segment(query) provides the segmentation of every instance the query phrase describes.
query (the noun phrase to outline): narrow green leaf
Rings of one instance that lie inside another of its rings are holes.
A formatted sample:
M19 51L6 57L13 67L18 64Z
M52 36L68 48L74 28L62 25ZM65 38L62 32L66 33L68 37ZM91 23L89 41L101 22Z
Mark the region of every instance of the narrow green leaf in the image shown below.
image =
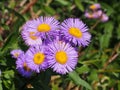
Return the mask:
M98 77L97 70L92 70L88 78L88 80L94 81L98 81Z
M17 41L17 39L18 35L16 33L12 33L8 36L7 40L1 50L2 51L4 51L13 46Z
M1 34L0 36L0 41L3 41Z
M9 49L7 48L13 47L11 46L15 46L14 45L17 41L19 33L19 27L23 24L21 23L25 22L25 20L23 16L14 10L10 8L5 6L5 8L9 10L10 13L14 13L17 17L18 15L18 20L17 18L16 23L14 23L13 29L12 27L13 32L11 33L10 34L7 38L7 39L1 50L2 51L6 52L5 51ZM18 23L18 21L19 21L19 22Z
M68 1L62 0L54 0L63 5L68 5L70 3Z
M15 11L15 10L10 8L6 6L4 7L9 10L10 13L13 13L24 22L25 22L25 18L19 13Z
M0 90L3 90L2 85L2 81L0 77Z
M52 86L52 90L58 90L59 89L58 86L53 84Z
M14 76L14 71L13 70L9 70L9 71L2 72L4 73L4 77L7 79L13 78Z
M44 8L46 12L52 15L56 14L55 13L55 10L51 7L49 6L45 6Z
M117 32L117 39L120 39L120 23L119 25L116 32Z
M113 27L114 27L112 22L107 22L109 23L106 23L104 28L104 32L103 36L100 37L100 43L101 49L106 48L108 47L110 43L109 43L112 36Z
M90 90L92 90L92 87L84 80L80 78L78 74L74 71L69 73L69 77L78 85L81 85Z
M83 65L83 66L76 69L77 72L81 74L89 71L90 70L87 65Z
M108 4L105 3L101 3L102 8L103 8L108 12L106 12L108 16L112 14L113 12L114 14L114 9Z
M81 0L81 2L84 2L90 4L94 4L94 1L90 0Z
M118 81L118 90L120 90L120 81Z
M78 8L83 12L84 10L84 8L81 1L79 0L75 0L75 3Z

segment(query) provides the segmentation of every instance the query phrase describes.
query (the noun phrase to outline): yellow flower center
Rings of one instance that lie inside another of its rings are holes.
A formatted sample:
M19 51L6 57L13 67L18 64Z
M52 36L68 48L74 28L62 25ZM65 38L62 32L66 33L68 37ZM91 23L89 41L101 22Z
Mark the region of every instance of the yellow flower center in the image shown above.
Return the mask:
M41 32L47 32L51 29L50 25L46 24L40 24L37 28L38 31Z
M66 52L62 51L58 51L55 56L57 62L61 64L65 64L67 62L68 58Z
M93 10L97 8L96 7L95 5L91 5L89 8Z
M73 36L79 38L83 37L82 36L82 31L81 33L80 29L72 27L72 28L69 29L69 33Z
M24 62L23 66L24 70L29 71L30 71L30 69L25 62Z
M32 34L35 34L35 32L30 32L29 35L30 33L30 38L34 40L38 39L37 38L37 37Z
M14 56L17 58L19 55L19 53L15 53Z
M37 64L38 65L43 63L45 56L44 54L39 52L40 53L37 53L35 54L33 59L35 64Z

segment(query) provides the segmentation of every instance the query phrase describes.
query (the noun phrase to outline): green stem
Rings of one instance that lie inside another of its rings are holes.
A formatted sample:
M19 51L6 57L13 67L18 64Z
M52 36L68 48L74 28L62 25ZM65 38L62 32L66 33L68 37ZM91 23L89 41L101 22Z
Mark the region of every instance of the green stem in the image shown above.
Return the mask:
M97 71L101 73L104 72L118 72L119 74L120 70L114 70L116 69L111 70L113 69L105 70L101 69Z

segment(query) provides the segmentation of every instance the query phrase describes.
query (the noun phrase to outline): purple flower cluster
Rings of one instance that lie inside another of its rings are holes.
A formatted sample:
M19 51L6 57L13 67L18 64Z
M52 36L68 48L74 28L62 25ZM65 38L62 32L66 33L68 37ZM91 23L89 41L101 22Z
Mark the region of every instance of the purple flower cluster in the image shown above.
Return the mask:
M91 35L88 31L88 28L80 19L76 18L69 18L65 20L61 23L53 17L42 17L41 15L41 17L29 21L25 23L22 29L21 34L22 37L25 42L25 44L29 46L29 49L25 52L21 50L15 50L11 51L11 55L16 59L16 68L22 76L29 77L35 72L36 73L41 73L39 72L44 71L48 68L52 68L53 70L54 71L60 74L65 74L70 72L73 71L73 70L77 64L78 58L78 51L75 49L82 45L84 47L89 45L91 37Z
M104 22L108 21L109 17L102 11L104 10L101 10L101 5L97 3L89 6L90 12L88 12L88 9L85 13L85 17L89 18L90 19L98 19L103 22Z

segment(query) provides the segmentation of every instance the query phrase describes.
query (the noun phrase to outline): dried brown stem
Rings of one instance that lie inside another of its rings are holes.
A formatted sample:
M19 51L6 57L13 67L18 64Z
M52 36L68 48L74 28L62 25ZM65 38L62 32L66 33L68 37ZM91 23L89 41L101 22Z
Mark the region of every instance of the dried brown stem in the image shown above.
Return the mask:
M23 14L29 10L31 6L32 6L38 1L36 0L32 0L32 2L28 3L25 8L21 11L21 14Z
M99 20L89 29L92 30L99 24L100 20Z
M120 43L118 43L115 47L110 57L106 63L104 65L103 69L107 69L105 68L118 57L119 53L116 52L119 47L120 49Z

